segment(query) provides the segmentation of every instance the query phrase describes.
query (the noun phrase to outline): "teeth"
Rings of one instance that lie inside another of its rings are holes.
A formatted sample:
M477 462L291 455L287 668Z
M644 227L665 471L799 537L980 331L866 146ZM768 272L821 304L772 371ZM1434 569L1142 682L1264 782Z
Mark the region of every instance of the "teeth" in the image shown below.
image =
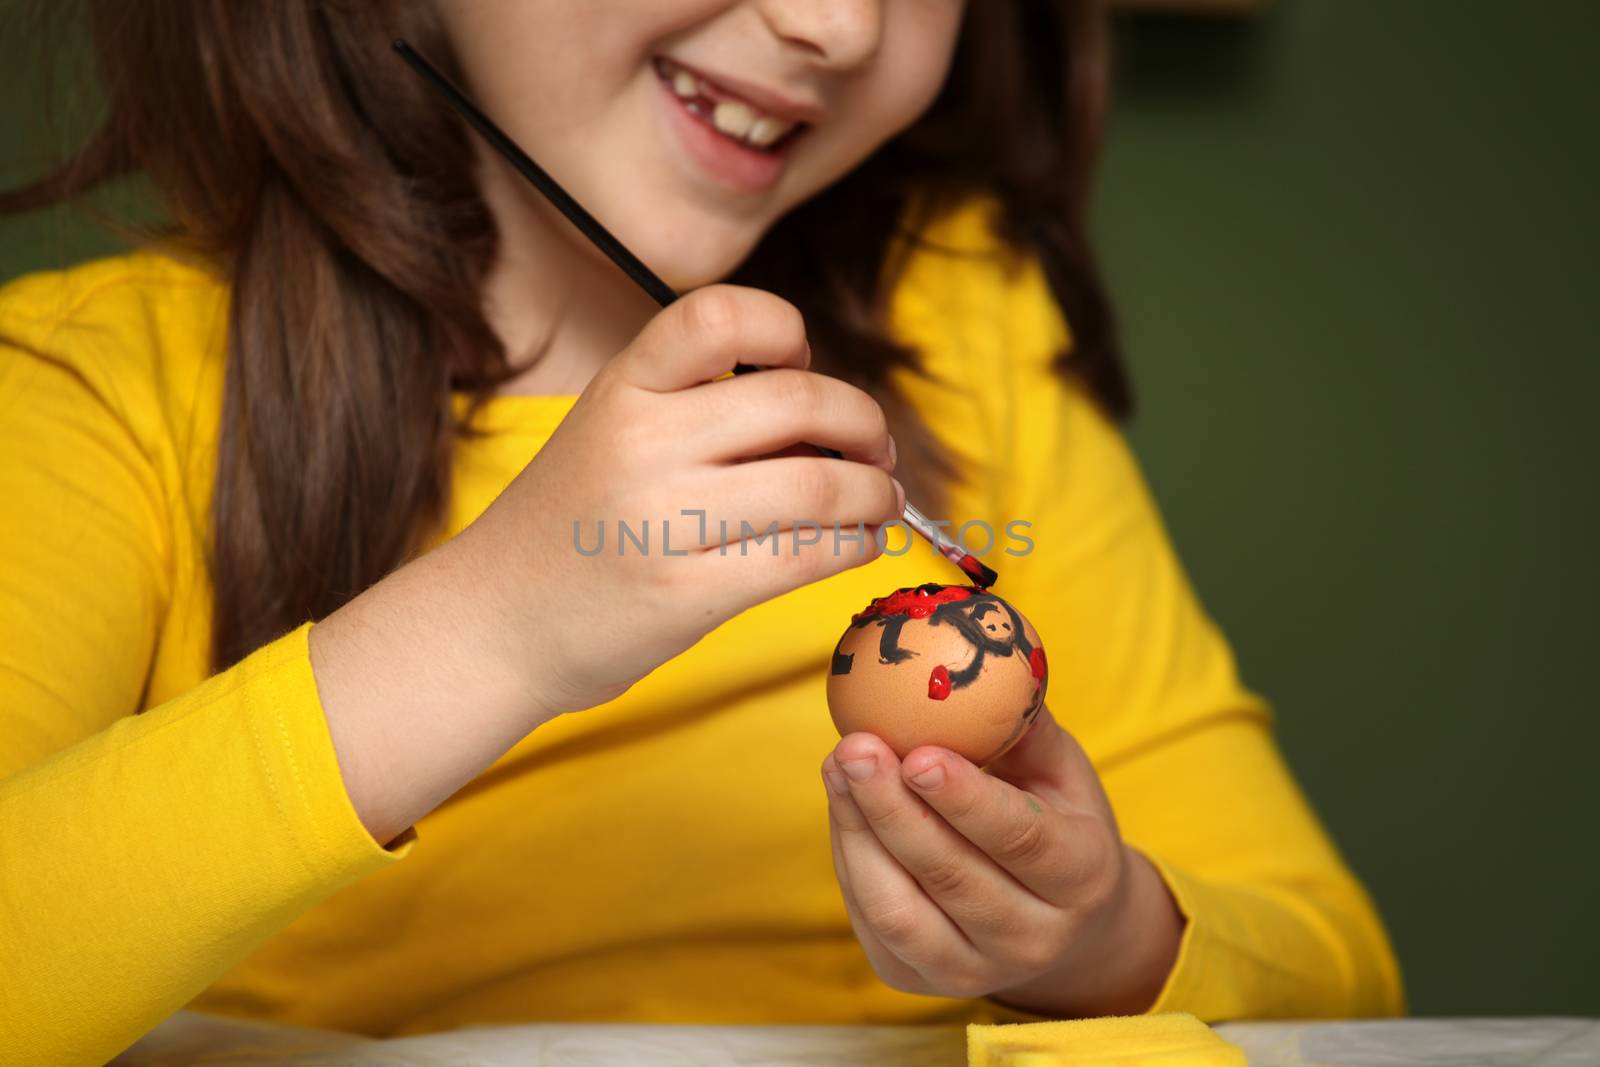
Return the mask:
M758 146L763 147L769 146L790 129L794 124L768 116L763 116L753 124L746 136L748 141Z
M672 78L672 87L677 96L684 98L691 98L699 95L701 90L698 80L691 74L686 71L678 70Z
M684 102L684 106L694 114L708 118L713 126L726 135L761 148L770 146L794 128L798 124L764 114L737 100L704 100L713 93L712 87L688 71L674 66L668 61L662 60L662 72L674 94Z
M712 120L717 129L736 138L743 138L749 133L756 122L757 115L750 107L736 101L723 100L717 103L713 112Z

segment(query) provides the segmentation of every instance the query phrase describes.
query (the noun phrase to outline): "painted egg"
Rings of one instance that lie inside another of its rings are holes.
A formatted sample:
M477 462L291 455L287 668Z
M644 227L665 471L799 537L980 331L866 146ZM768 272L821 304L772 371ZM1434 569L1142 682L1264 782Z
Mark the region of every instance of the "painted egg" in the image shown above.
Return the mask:
M902 758L921 744L943 746L982 766L999 757L1020 738L1043 705L1048 677L1044 648L1032 624L1004 599L976 587L927 584L903 589L875 600L854 616L835 648L826 691L831 715L841 735L860 730L878 735Z

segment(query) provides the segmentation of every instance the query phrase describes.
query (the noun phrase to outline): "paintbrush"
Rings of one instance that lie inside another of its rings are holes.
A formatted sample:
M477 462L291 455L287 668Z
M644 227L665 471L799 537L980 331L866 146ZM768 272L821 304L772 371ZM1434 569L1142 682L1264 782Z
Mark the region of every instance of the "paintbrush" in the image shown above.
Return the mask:
M679 295L641 261L474 104L465 94L405 41L397 38L392 45L403 59L444 97L457 113L561 211L563 215L662 307L672 304ZM930 542L940 553L968 575L976 587L987 590L997 584L997 573L948 537L907 500L901 520ZM812 445L818 452L831 458L844 458L837 450ZM745 373L760 369L748 364L736 364L735 373Z

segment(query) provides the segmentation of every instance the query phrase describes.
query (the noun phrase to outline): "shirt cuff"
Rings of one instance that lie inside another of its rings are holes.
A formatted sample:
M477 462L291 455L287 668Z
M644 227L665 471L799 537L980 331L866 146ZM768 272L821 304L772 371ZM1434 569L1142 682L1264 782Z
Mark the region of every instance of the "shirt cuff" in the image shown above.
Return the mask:
M1288 962L1304 959L1307 946L1272 919L1278 912L1264 899L1237 886L1221 885L1197 877L1149 853L1144 853L1161 875L1186 921L1175 963L1148 1014L1187 1012L1208 1023L1267 1015L1300 1016L1307 1007L1290 998L1296 986L1305 986L1304 977Z
M1203 940L1197 920L1198 909L1196 903L1199 891L1192 878L1143 850L1139 851L1156 869L1176 901L1185 921L1178 954L1156 999L1143 1014L1150 1015L1178 1011L1193 1012L1189 1005L1196 1000L1194 993L1203 963L1204 947L1196 945ZM979 1021L991 1023L1021 1023L1060 1020L1062 1016L1040 1014L1007 1005L986 997L978 1002Z
M308 866L323 881L343 884L407 857L417 837L413 827L402 832L386 847L377 842L361 821L348 795L308 655L311 623L307 622L247 659L259 661L248 666L260 672L255 685L244 687L257 704L257 714L248 716L264 772L283 795L279 809Z

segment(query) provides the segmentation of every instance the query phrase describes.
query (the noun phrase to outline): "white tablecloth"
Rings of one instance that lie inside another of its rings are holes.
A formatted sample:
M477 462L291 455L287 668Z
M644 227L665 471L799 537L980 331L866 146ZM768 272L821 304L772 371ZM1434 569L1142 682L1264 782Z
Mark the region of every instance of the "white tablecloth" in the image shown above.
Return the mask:
M419 1037L379 1040L326 1031L241 1022L181 1011L114 1061L115 1067L176 1067L274 1064L298 1067L718 1067L797 1067L801 1065L848 1064L864 1067L964 1067L965 1040L963 1027L675 1026L632 1024L538 1024L475 1028ZM1245 1050L1253 1067L1595 1067L1600 1064L1600 1020L1546 1017L1501 1019L1415 1019L1386 1021L1231 1023L1216 1026L1217 1033Z

